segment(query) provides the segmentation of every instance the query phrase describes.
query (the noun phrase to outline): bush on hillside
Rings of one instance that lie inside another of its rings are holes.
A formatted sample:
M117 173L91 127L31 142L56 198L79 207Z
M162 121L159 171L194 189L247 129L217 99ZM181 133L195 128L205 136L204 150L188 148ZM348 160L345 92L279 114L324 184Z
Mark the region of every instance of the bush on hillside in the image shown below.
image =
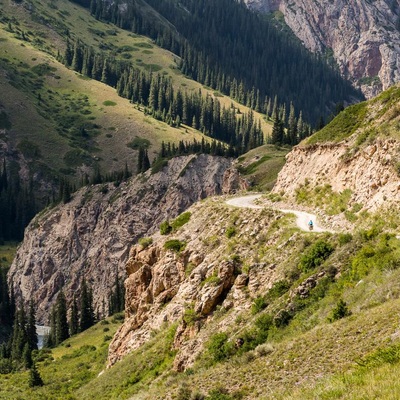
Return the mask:
M351 312L348 307L346 302L342 299L340 299L337 304L335 308L333 309L332 314L328 321L332 322L341 319L350 315L351 315Z
M160 224L160 231L161 235L166 235L172 232L172 227L169 222L168 220L164 221Z
M179 253L184 250L186 246L186 242L175 239L172 239L165 242L164 247L167 250L171 250L177 253Z
M143 237L138 240L138 244L142 246L143 248L147 248L148 247L153 243L153 239L150 237Z
M229 338L227 333L221 332L213 335L207 345L207 350L214 362L219 362L224 360L228 358L233 355L235 350L233 343L228 341Z
M253 300L253 305L252 303L251 311L253 315L258 313L267 307L268 304L264 296L259 296Z
M334 250L334 247L329 243L322 240L317 240L314 244L310 246L300 259L299 268L304 272L311 270L321 265L331 254Z
M184 225L189 221L191 216L191 212L184 212L172 221L171 224L172 229L175 231Z

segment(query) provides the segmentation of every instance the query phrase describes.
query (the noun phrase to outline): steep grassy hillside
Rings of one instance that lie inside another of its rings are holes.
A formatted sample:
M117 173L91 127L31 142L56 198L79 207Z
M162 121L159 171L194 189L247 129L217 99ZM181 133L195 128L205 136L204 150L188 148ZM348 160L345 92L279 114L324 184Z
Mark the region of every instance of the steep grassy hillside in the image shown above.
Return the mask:
M252 150L238 158L238 162L237 166L239 171L243 176L249 182L250 188L262 191L267 191L271 190L276 180L278 174L285 162L285 157L289 150L289 148L282 147L271 145L264 145Z
M202 90L204 95L208 93L216 96L222 105L228 107L233 103L230 99L206 88L194 81L186 78L179 71L176 65L177 59L173 54L158 47L146 37L136 35L96 20L83 8L70 2L45 2L33 1L29 6L25 3L4 2L0 15L1 41L2 90L5 95L2 100L2 107L7 114L14 134L14 146L31 149L30 143L38 147L37 155L24 154L29 160L58 172L73 174L75 169L83 163L89 167L99 163L102 171L107 172L123 168L126 162L134 172L136 165L136 149L134 143L143 138L151 142L149 153L152 158L159 150L161 141L171 142L201 140L202 135L188 126L177 129L146 116L126 100L118 97L114 89L70 71L54 59L59 54L63 55L67 41L80 40L94 49L111 55L117 59L126 61L140 69L171 77L174 87L189 91ZM259 115L266 136L272 127ZM234 103L243 114L248 111L247 107Z
M335 143L351 138L354 134L353 141L357 147L365 142L371 142L376 138L380 137L385 138L392 137L399 140L400 100L400 85L395 85L375 98L367 102L363 102L349 107L344 110L327 125L322 129L304 141L305 144L311 144L333 142Z
M149 340L111 368L99 374L104 369L108 339L119 324L104 322L71 339L47 355L43 351L38 357L38 368L46 385L35 389L28 389L26 371L0 376L0 398L109 399L248 399L375 398L380 399L397 398L400 392L396 377L400 370L400 349L398 316L400 307L400 239L384 232L384 220L377 215L370 217L376 223L367 230L355 225L352 234L318 234L299 231L295 226L293 217L269 209L253 210L233 208L214 198L192 206L190 218L165 237L154 235L152 244L161 247L173 238L186 241L186 250L175 260L185 266L185 259L193 252L199 256L205 251L210 259L209 269L230 260L236 264L238 278L226 302L218 305L206 318L194 312L193 304L188 304L183 319L171 324L165 322L153 328ZM198 351L195 363L182 372L173 371L174 359L185 351ZM204 275L200 286L205 294L219 285L218 274ZM194 280L197 272L195 265L187 263L185 274L188 280ZM234 346L238 338L242 338L243 345ZM182 340L182 327L189 333ZM169 260L176 259L171 251ZM234 307L226 306L233 301Z

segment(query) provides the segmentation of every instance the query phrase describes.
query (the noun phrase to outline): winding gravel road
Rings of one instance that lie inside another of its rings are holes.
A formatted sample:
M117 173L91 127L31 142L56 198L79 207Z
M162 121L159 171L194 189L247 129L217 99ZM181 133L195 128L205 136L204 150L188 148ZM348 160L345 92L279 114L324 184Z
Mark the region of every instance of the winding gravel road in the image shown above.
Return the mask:
M301 230L305 231L309 231L308 222L312 219L314 226L313 232L334 232L330 230L322 227L318 223L316 215L309 213L301 211L289 209L282 209L276 208L280 211L284 213L290 213L296 215L296 224ZM243 208L260 209L264 207L253 203L263 195L258 194L256 195L250 195L239 197L233 198L226 201L227 204L233 206Z

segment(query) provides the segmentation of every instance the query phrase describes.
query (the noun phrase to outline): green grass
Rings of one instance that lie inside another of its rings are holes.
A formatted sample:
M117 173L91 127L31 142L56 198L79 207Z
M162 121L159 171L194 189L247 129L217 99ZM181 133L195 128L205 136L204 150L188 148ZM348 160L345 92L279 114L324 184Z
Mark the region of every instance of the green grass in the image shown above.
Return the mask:
M17 248L18 244L14 242L5 242L4 244L0 245L0 267L9 267L11 264L14 258Z
M105 371L99 379L94 380L82 387L77 392L77 396L80 400L91 399L95 398L100 400L119 399L127 399L141 391L171 368L176 353L172 348L176 325L173 325L168 328L164 328L158 332L154 332L153 338L139 349L133 352L126 357L114 367Z
M278 147L271 145L265 145L252 150L239 158L238 170L249 180L252 187L261 190L268 190L272 189L278 174L285 163L285 155L289 152L289 148Z
M346 189L342 192L338 193L333 191L331 185L318 186L314 188L309 187L307 182L296 190L296 201L301 204L306 204L311 207L318 207L323 208L327 215L336 215L345 212L351 213L351 217L349 214L349 219L355 221L357 218L356 213L361 210L362 205L358 204L351 208L349 206L352 194L351 189Z
M53 350L48 354L39 351L40 360L36 363L44 382L44 386L32 389L28 387L28 372L21 372L4 375L0 375L0 399L25 399L29 398L33 400L40 399L78 399L75 393L77 389L95 378L104 369L110 338L122 322L111 317L107 319L108 323L101 322L84 332L69 339Z
M399 103L400 97L400 88L397 86L393 86L373 99L368 101L359 103L348 107L338 115L328 124L309 138L305 139L303 143L307 145L312 145L318 143L336 143L349 138L356 133L355 141L352 145L356 147L373 142L378 137L390 137L399 138L399 134L398 125L400 113L400 107Z
M327 125L309 138L305 140L305 144L310 144L330 142L339 142L353 134L361 125L364 121L368 110L368 102L362 102L355 105L349 106L336 117Z

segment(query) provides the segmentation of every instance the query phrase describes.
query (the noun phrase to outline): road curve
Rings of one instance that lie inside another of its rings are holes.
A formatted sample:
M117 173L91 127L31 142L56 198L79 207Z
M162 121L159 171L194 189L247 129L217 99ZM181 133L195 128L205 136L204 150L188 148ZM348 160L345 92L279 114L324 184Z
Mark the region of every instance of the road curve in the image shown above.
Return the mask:
M312 219L314 226L313 232L332 232L331 230L321 227L318 222L316 215L309 213L301 211L289 209L276 209L284 213L290 213L296 215L296 224L301 230L305 231L309 231L308 222ZM264 207L253 203L256 199L261 198L262 195L259 194L255 195L249 195L240 197L236 197L228 200L225 202L229 205L242 208L260 209Z

